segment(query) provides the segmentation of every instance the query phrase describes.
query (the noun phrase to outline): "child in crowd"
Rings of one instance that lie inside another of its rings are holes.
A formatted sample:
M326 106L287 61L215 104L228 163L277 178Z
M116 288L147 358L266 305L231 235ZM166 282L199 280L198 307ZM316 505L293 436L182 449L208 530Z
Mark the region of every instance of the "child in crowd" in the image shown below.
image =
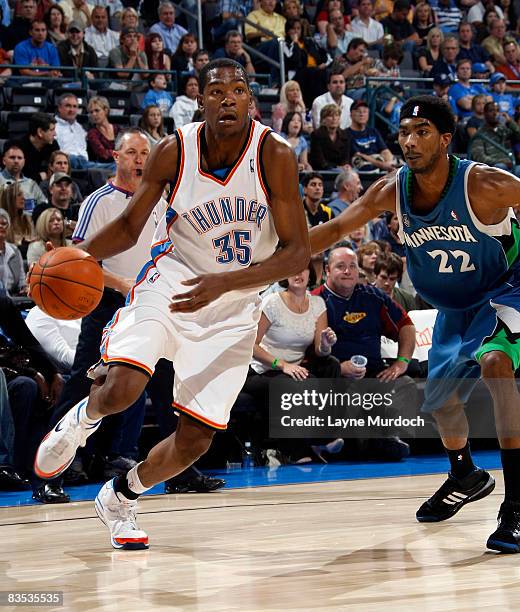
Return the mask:
M500 112L507 114L512 117L514 117L517 101L513 95L509 93L506 93L507 79L501 72L495 72L490 78L491 94L494 102L498 104Z
M167 85L166 77L162 74L156 73L150 78L149 83L150 88L146 94L141 105L143 109L151 105L155 105L159 107L163 116L167 116L168 113L173 105L173 98L171 94L166 91Z

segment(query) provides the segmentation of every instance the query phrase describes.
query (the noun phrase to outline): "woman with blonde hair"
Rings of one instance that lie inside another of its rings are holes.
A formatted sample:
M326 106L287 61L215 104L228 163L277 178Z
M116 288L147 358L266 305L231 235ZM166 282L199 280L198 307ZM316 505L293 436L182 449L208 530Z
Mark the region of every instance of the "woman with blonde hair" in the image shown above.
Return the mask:
M141 31L142 29L141 25L139 21L139 16L136 10L131 7L126 7L121 13L120 20L121 26L121 30L125 28L135 28L138 33L138 51L145 51L145 38Z
M87 142L89 158L93 162L114 163L113 154L116 138L119 131L119 127L110 123L108 119L110 112L110 106L106 97L100 96L93 96L88 103L87 109L90 120L93 125L87 132Z
M438 27L433 27L428 33L426 37L426 45L419 50L418 55L418 64L422 77L427 77L436 61L441 58L441 46L444 40L444 35Z
M16 245L12 244L7 238L11 224L10 217L6 210L0 208L0 254L3 256L0 259L0 284L6 291L12 295L17 295L23 293L26 287L26 277L22 257L20 252Z
M358 265L360 269L364 271L369 284L374 284L376 277L374 268L378 257L383 254L379 244L375 241L371 241L361 245L356 252L358 260Z
M327 104L320 110L320 127L311 133L311 139L309 161L314 170L326 170L347 169L350 163L351 157L351 138L349 132L340 128L341 109L335 104Z
M301 113L303 121L303 132L308 133L312 132L312 119L308 113L303 100L302 93L299 83L293 80L288 80L282 87L280 91L280 102L273 107L272 116L272 126L275 131L280 133L282 128L282 123L284 118L288 112L297 112Z
M17 182L5 185L0 190L0 208L6 210L10 218L10 226L7 235L7 241L17 246L22 254L23 257L27 251L28 245L34 238L34 228L31 216L23 210L25 203L24 196Z
M65 238L65 225L62 213L59 209L52 207L43 211L38 218L36 225L36 240L30 244L27 253L27 261L29 266L33 263L37 262L41 256L46 252L46 243L50 241L55 248L72 245L71 241Z

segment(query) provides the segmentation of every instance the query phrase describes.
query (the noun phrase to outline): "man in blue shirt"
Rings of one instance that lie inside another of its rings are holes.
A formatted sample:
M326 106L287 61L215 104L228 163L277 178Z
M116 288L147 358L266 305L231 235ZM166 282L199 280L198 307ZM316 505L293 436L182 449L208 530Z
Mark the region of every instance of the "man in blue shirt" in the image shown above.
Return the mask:
M163 39L165 48L173 54L176 50L182 36L187 33L187 30L175 23L175 8L172 2L167 1L160 3L158 8L159 22L155 23L150 29L149 33L159 33Z
M505 113L513 118L515 114L515 109L518 103L518 98L509 93L506 93L507 81L506 77L501 72L495 72L490 78L491 95L493 99L498 105L500 113Z
M24 76L36 77L47 76L57 77L61 76L61 72L57 69L60 65L59 57L56 47L50 43L46 41L47 33L47 27L44 21L34 20L29 31L30 38L16 45L14 51L14 64L30 66L30 68L20 69L20 74Z
M472 65L470 59L462 59L457 62L457 76L458 80L455 84L451 86L448 93L453 110L461 120L472 115L471 105L474 96L480 93L488 93L483 86L476 84L470 84L470 80L472 73Z

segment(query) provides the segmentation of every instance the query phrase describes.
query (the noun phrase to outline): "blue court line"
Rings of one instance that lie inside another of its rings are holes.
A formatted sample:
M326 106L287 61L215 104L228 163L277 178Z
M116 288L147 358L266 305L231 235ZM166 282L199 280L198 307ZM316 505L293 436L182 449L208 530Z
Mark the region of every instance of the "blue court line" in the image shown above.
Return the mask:
M256 467L249 470L216 470L207 472L226 480L226 489L236 489L252 487L285 485L336 481L446 473L448 466L448 461L444 455L430 456L411 457L398 463L378 462L346 462L327 464L316 464L281 466L277 468ZM32 499L32 491L10 492L0 491L0 507L13 506L42 505ZM500 456L499 451L477 451L472 454L476 464L485 469L501 469ZM67 488L65 489L73 501L86 501L94 499L100 487L99 483ZM144 495L162 494L164 490L162 483L152 489Z

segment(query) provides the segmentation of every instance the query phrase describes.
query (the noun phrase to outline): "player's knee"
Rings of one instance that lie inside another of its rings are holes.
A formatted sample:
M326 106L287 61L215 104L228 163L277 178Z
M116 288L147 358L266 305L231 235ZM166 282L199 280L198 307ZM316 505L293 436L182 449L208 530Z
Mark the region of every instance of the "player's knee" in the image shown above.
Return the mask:
M176 447L177 453L181 456L183 463L190 464L206 453L210 446L215 432L207 427L192 423L189 427L181 425L176 434Z
M482 356L480 360L481 369L483 378L495 378L510 377L513 369L510 357L501 351L490 351Z
M120 412L124 410L134 403L139 398L143 391L144 387L141 380L135 382L130 375L123 381L120 376L111 376L109 375L103 384L99 394L97 398L100 404L99 408L107 414L111 414Z

